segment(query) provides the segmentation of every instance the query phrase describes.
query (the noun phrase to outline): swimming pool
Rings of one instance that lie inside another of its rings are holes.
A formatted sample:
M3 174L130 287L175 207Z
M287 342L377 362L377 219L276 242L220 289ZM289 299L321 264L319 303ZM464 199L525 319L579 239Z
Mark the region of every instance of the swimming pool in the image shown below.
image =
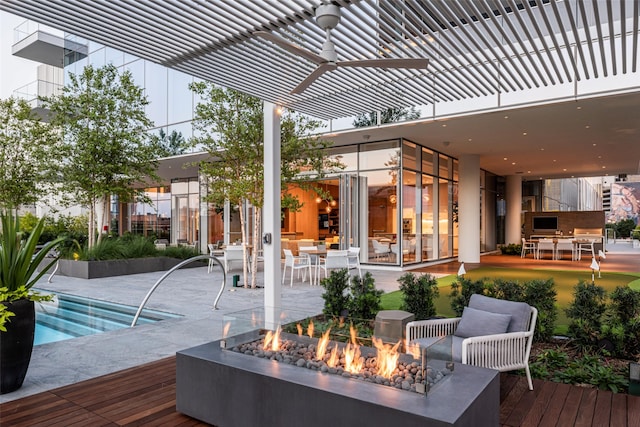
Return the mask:
M129 327L137 311L137 307L119 304L66 294L54 294L54 300L50 302L36 303L36 324L34 346L73 338L101 333ZM155 322L172 318L178 318L183 316L170 313L147 309L144 309L137 322L138 325ZM43 294L51 294L51 292L39 290Z

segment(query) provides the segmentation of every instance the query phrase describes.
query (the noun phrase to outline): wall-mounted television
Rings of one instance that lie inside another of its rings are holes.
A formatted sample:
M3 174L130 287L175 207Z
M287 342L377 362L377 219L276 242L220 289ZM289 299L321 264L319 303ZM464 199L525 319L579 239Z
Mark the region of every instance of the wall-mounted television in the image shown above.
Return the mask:
M554 231L558 230L558 216L535 216L532 218L533 222L533 231Z

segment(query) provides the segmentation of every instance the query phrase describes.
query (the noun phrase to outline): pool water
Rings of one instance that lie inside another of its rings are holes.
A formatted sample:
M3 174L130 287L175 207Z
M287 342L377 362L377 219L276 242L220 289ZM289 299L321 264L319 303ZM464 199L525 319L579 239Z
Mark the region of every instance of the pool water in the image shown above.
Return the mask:
M54 301L48 302L36 303L36 324L34 345L38 345L125 328L130 326L138 307L119 304L65 294L54 294ZM144 309L138 318L137 325L156 322L167 319L183 317L179 315L154 310ZM51 293L46 291L39 291L44 294Z

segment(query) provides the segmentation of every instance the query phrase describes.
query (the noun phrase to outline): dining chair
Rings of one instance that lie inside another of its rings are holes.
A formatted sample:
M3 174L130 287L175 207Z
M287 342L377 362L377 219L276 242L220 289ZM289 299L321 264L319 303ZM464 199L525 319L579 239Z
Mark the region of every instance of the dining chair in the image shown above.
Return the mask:
M308 254L299 255L295 257L290 249L284 249L285 259L284 267L282 277L282 283L284 284L287 268L288 266L290 270L290 288L293 284L293 275L294 271L298 271L298 278L300 275L300 269L303 273L303 282L306 281L306 271L308 270L310 278L311 285L313 285L313 281L311 267L311 260Z
M243 261L243 257L244 253L242 245L228 245L224 250L224 260L225 272L229 272L233 268L234 264L239 264L242 269Z
M357 269L360 279L362 279L362 276L360 262L360 247L349 247L347 256L348 260L348 266L349 270Z
M327 252L326 257L320 258L320 262L318 266L318 284L320 277L320 272L324 271L325 279L328 275L328 271L330 270L349 269L349 263L348 256L349 252L346 250L332 250Z
M558 239L556 245L556 259L562 259L562 255L561 252L568 251L570 251L572 255L572 261L573 259L574 261L575 257L574 251L575 247L572 240L570 239Z
M388 259L390 251L389 245L387 244L382 243L375 239L371 240L376 258L386 258Z
M550 251L552 256L552 259L555 260L556 258L555 248L555 244L552 239L540 239L537 244L537 257L538 259L542 259L543 254L540 252L549 251Z
M595 258L595 254L594 245L595 240L591 239L582 239L577 241L576 248L576 252L575 254L576 260L581 260L582 251L590 254L591 258Z
M315 254L310 254L306 251L317 251L319 246L299 246L298 250L299 256L308 256L310 259L311 266L316 270L319 263L319 255ZM314 286L314 279L313 279L317 272L315 270L314 273L311 277L311 285Z
M525 258L528 251L529 252L534 256L535 259L537 256L537 250L536 243L532 241L527 241L523 236L522 241L521 258Z

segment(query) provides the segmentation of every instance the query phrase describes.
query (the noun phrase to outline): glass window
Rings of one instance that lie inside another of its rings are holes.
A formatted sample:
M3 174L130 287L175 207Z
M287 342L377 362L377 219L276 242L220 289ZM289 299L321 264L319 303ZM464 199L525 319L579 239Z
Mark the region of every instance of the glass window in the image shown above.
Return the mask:
M144 60L138 60L128 63L124 68L131 72L134 83L139 86L144 86L145 79L144 72Z
M429 149L425 148L422 148L422 171L429 174L435 174L434 168L433 155L433 151Z
M392 140L390 141L386 141L368 144L361 146L361 150L359 157L360 170L366 170L395 167L395 168L399 167L399 140Z
M94 67L95 68L99 68L105 65L105 49L106 48L102 47L101 48L90 53L89 58L90 62Z
M433 240L434 226L434 201L435 197L434 192L433 177L429 175L422 175L421 204L422 202L422 222L421 220L422 234L421 247L423 260L430 260L435 259Z
M115 49L106 46L105 51L105 63L108 64L110 63L117 67L121 67L124 63L124 53Z
M439 176L442 178L448 179L452 178L450 173L452 170L450 163L451 158L445 155L441 154L439 154Z
M169 126L167 132L167 136L170 137L174 131L180 136L182 137L185 142L192 138L192 126L191 121L187 122L176 124Z
M456 159L451 159L453 164L453 180L455 181L459 181L458 169L458 160Z
M394 264L398 262L391 252L391 245L396 243L398 230L397 223L399 201L396 183L393 183L388 170L361 173L360 176L366 183L367 198L364 202L367 206L361 206L360 221L367 221L368 243L367 257L362 262Z
M167 68L161 66L148 61L144 61L145 67L145 87L146 93L149 103L146 107L147 115L153 122L155 126L162 126L167 124Z
M403 141L403 168L409 168L415 170L417 169L417 157L419 153L416 144L407 141Z
M169 69L168 72L168 123L171 124L191 120L194 107L192 103L193 96L188 86L192 79L189 75L181 72Z
M345 147L333 147L328 150L328 156L333 160L338 160L343 163L346 167L341 171L355 171L358 169L357 158L358 160L357 146L347 146Z
M403 170L402 185L402 210L401 215L402 227L401 232L402 240L398 239L395 249L392 245L392 252L404 263L416 261L416 239L418 219L417 210L417 202L420 196L420 192L417 186L416 179L416 173L412 171Z

